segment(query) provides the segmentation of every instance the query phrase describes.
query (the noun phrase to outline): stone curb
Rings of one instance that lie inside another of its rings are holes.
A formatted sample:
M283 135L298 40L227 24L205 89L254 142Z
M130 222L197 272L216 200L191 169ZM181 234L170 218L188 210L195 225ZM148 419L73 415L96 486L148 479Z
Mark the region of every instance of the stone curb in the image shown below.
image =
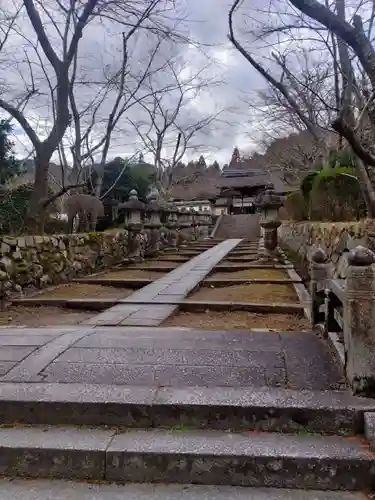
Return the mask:
M0 428L1 470L3 475L39 478L70 478L88 480L104 480L121 483L131 482L195 484L315 489L326 490L369 490L373 483L374 456L364 447L361 441L332 436L305 436L266 433L254 434L243 434L215 431L199 431L129 430L123 434L113 430L92 429L67 427ZM327 474L328 470L334 470L336 474Z
M292 432L301 431L321 432L326 434L343 433L362 433L364 428L364 412L375 411L375 401L353 397L344 392L332 391L296 391L273 388L260 389L256 388L164 388L129 386L123 387L91 384L25 383L13 383L6 382L0 384L0 416L3 424L12 424L16 422L27 424L58 425L109 425L125 427L141 427L146 428L183 426L198 428Z

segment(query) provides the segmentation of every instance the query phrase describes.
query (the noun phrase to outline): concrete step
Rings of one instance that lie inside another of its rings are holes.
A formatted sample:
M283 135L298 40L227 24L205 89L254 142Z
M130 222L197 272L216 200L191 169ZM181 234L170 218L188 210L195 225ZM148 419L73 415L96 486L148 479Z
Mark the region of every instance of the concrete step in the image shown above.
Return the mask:
M359 493L341 492L294 490L290 490L266 488L250 488L217 486L181 485L129 484L125 485L107 484L90 484L59 480L13 480L1 479L0 484L0 499L5 500L133 500L274 500L364 500L365 496Z
M212 387L165 388L130 386L41 383L28 384L22 383L2 383L0 394L0 420L3 425L25 424L95 426L106 425L133 428L206 428L222 430L272 431L307 433L314 432L329 434L341 433L345 435L363 433L364 429L364 413L375 410L375 400L354 397L343 391L296 391L274 388L234 388Z
M375 478L375 456L361 439L332 436L274 434L270 433L235 433L206 430L146 430L90 429L79 427L33 427L0 428L0 469L3 476L57 479L102 480L124 484L129 482L144 483L168 483L328 490L368 491L373 487Z

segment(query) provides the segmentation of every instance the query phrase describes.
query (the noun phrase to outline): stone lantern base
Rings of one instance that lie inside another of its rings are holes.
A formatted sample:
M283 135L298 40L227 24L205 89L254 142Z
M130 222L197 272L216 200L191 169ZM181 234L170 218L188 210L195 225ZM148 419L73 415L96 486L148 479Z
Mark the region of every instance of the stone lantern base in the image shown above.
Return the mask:
M279 263L283 253L278 244L278 238L277 229L282 223L278 221L265 221L260 223L262 230L263 235L259 246L259 254L260 256L258 260L259 263Z

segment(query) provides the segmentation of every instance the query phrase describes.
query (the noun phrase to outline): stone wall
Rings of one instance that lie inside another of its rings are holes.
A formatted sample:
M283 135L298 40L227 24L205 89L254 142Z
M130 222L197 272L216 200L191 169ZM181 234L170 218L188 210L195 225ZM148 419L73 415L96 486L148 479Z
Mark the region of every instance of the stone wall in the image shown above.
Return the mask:
M39 289L52 284L66 283L78 276L82 276L103 270L111 267L127 258L129 253L129 234L127 230L119 229L114 231L66 235L40 236L0 237L0 295L21 294L29 290ZM149 230L143 230L138 237L141 257L147 255L152 239ZM160 248L169 246L170 231L164 227L159 230ZM181 231L176 239L178 245L193 237L192 231Z
M368 220L345 222L284 222L279 229L279 234L281 246L285 249L291 251L301 262L308 263L312 252L318 247L322 248L326 252L328 257L335 265L336 273L336 277L341 278L346 278L347 260L347 255L349 251L359 245L374 249L375 237L375 226L374 221Z

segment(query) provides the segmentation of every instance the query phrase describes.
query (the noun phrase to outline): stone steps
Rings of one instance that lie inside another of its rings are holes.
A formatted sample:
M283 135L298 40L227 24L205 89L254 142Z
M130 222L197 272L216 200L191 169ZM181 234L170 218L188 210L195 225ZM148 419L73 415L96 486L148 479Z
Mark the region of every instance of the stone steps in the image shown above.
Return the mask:
M343 391L297 391L275 388L188 387L184 388L141 386L127 386L84 384L31 383L1 383L0 402L0 420L4 426L15 424L38 425L113 426L131 428L200 428L221 430L276 431L287 433L310 433L354 435L364 433L364 413L375 411L375 400L354 397Z
M224 215L221 220L216 232L215 237L224 239L227 238L237 237L242 238L255 238L260 236L259 215L241 214L236 215Z
M248 500L364 500L365 498L362 494L345 492L292 490L265 488L250 488L219 486L183 485L129 484L125 485L109 484L91 484L59 480L25 480L17 479L10 481L3 478L0 482L0 499L5 500L120 500Z
M4 476L57 479L72 479L116 482L122 484L130 482L143 483L167 483L303 489L367 491L373 486L375 471L375 457L362 439L332 436L302 435L250 432L237 433L207 430L164 430L160 429L138 430L129 429L125 430L75 427L17 427L0 429L1 471Z

